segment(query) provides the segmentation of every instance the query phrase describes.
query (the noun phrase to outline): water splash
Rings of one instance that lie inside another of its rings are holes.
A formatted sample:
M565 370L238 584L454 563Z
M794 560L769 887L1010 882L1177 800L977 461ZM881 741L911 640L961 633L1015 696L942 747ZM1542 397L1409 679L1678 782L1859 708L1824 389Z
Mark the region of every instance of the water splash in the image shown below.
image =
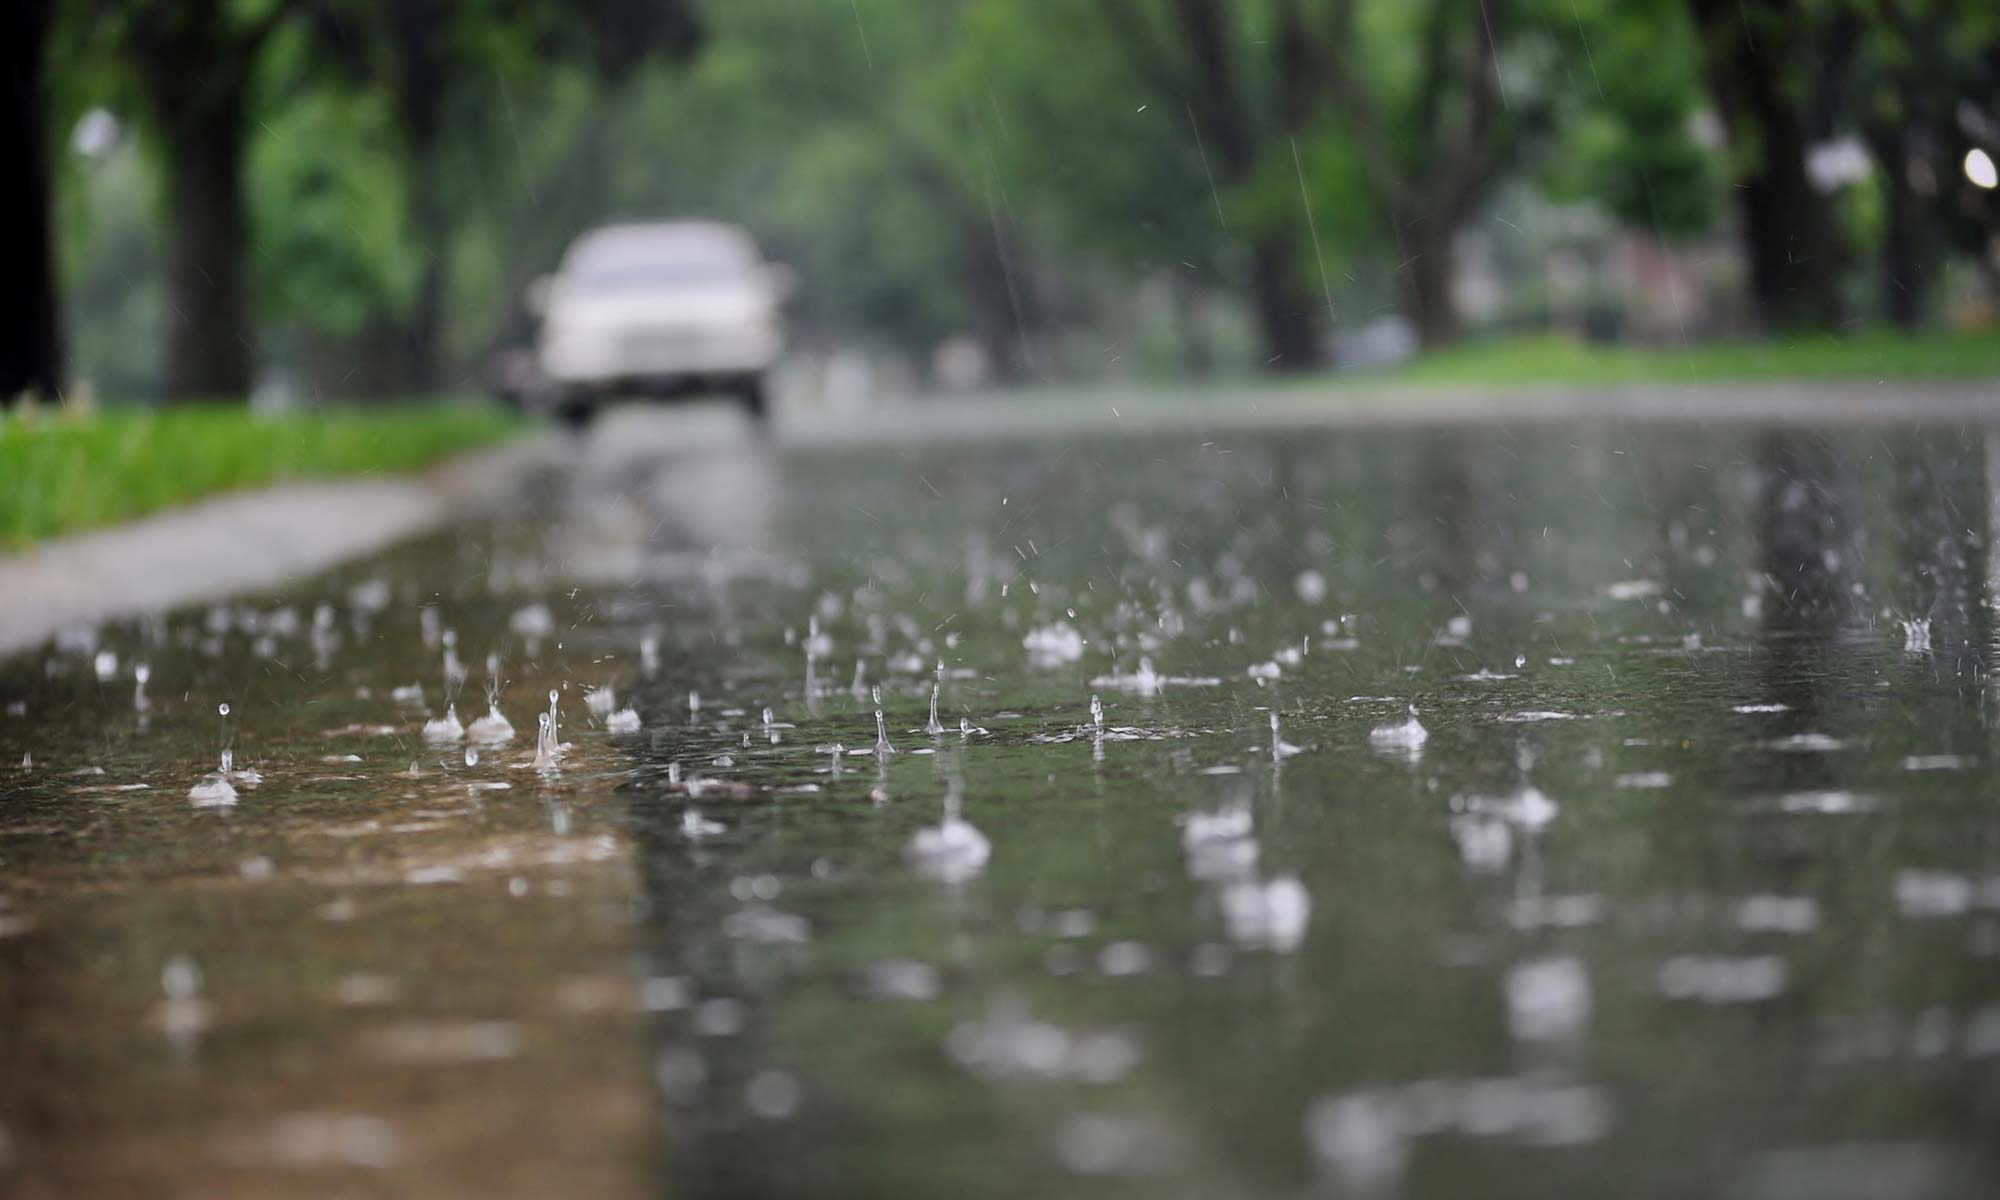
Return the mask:
M1302 748L1282 740L1280 729L1280 718L1275 710L1268 715L1271 735L1271 751L1274 762L1279 762L1288 757L1303 753Z
M681 834L690 840L698 840L725 832L726 826L722 823L705 819L696 808L690 807L684 811L680 826Z
M939 716L940 685L934 683L931 697L929 718L924 731L933 738L943 736L945 729ZM943 666L940 659L938 669L941 676Z
M874 713L878 736L875 751L878 757L887 757L893 755L897 752L887 735L884 713L881 707L876 707Z
M467 732L473 741L488 744L502 743L513 739L516 730L489 698L489 713L474 721Z
M1419 720L1417 706L1409 704L1406 719L1400 722L1385 723L1372 729L1369 735L1370 744L1378 750L1413 754L1420 752L1429 737L1428 731Z
M185 954L174 954L163 965L160 978L163 998L154 1015L154 1023L182 1053L191 1050L196 1037L213 1023L213 1008L202 999L203 976L199 966Z
M456 651L457 645L457 636L455 631L447 629L442 634L443 655L442 662L446 693L448 697L455 695L463 686L469 674L468 668L459 658Z
M231 776L236 775L231 744L233 734L228 722L232 709L226 701L218 705L217 711L223 722L223 735L218 770L205 775L189 790L188 797L195 807L226 807L236 804L239 798ZM261 778L254 772L246 772L255 781Z
M1586 1030L1592 1005L1592 992L1588 974L1578 959L1564 956L1522 962L1510 970L1505 985L1510 1033L1516 1040L1530 1042L1554 1042L1576 1039Z
M422 728L422 735L425 741L434 744L454 744L464 739L466 731L455 711L455 705L448 705L446 714L442 717L428 720Z
M1085 642L1080 632L1067 622L1059 621L1053 624L1032 630L1023 638L1023 646L1028 654L1030 666L1041 668L1061 666L1079 661L1084 653Z
M1130 673L1116 671L1093 677L1088 682L1092 688L1129 692L1143 696L1155 695L1170 686L1187 687L1214 687L1221 683L1220 678L1211 676L1170 676L1159 673L1148 656L1141 656L1136 670Z
M1303 942L1312 907L1310 895L1294 875L1282 875L1265 882L1241 880L1227 884L1220 893L1222 912L1232 941L1247 949L1262 949L1283 953L1295 951Z
M991 855L991 844L984 835L960 816L961 801L955 784L944 799L944 818L938 826L920 829L911 840L905 854L915 870L940 882L959 883L971 879L983 871Z
M507 742L513 738L515 730L498 708L497 699L502 683L500 676L501 662L498 653L490 653L486 660L488 679L485 685L485 695L489 708L488 713L472 722L466 732L468 737L475 742L491 745Z
M553 616L546 604L535 603L516 611L509 617L509 628L514 634L532 642L553 635L555 624Z
M1453 810L1497 819L1525 832L1536 832L1553 822L1560 810L1558 803L1532 784L1525 782L1514 791L1497 795L1454 796L1452 803Z
M556 768L560 754L560 744L558 738L558 693L554 688L548 692L550 705L548 712L538 714L538 732L536 753L533 765L537 770L547 772Z
M240 797L225 772L205 774L190 790L187 797L196 808L234 806Z

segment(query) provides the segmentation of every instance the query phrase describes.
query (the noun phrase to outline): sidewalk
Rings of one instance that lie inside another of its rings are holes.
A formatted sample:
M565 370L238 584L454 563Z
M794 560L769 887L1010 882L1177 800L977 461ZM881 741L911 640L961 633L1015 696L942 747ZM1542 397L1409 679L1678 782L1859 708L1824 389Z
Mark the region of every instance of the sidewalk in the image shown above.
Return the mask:
M541 433L460 457L415 475L295 483L217 496L120 525L50 541L18 555L0 556L0 655L32 647L62 629L217 599L265 587L375 551L438 525L454 513L477 504L515 480L522 469L549 458L553 437Z

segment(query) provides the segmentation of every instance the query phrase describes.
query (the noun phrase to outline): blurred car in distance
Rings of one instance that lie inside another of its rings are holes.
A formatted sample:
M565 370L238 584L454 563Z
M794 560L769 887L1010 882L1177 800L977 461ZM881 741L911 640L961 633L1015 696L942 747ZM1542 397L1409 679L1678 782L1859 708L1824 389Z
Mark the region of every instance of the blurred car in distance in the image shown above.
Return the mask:
M579 236L565 252L558 271L532 284L527 303L541 318L534 363L542 385L528 393L571 425L585 425L608 396L628 394L665 398L716 390L734 395L755 420L765 417L767 374L783 350L782 307L795 282L789 268L765 261L751 237L740 228L715 222L681 221L603 226Z

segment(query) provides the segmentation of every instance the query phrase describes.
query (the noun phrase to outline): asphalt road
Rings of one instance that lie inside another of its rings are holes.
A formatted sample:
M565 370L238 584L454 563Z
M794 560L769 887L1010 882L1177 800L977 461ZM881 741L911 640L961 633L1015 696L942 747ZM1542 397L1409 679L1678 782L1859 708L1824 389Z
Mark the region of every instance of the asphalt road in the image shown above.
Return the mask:
M484 497L389 547L224 599L71 627L0 668L0 1186L18 1195L1239 1195L1860 1194L1991 1195L1996 1178L1986 1100L2000 1049L2000 901L1989 828L1999 753L1988 712L1998 440L1965 421L1635 420L1290 418L1257 408L943 408L790 416L761 437L727 409L615 413L588 437L486 478Z

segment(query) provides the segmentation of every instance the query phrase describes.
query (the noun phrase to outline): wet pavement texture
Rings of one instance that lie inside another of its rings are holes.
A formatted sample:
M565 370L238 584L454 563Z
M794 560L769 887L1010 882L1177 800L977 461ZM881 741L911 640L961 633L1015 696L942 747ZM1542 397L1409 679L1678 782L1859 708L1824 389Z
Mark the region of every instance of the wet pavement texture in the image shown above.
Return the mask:
M614 421L495 512L276 594L71 633L0 671L0 1190L12 1195L311 1195L1989 1196L2000 1180L2000 833L1988 675L1995 653L1988 554L2000 443L1980 429L1702 429L1608 425L1175 433L786 448L679 415ZM509 741L466 737L495 676Z

